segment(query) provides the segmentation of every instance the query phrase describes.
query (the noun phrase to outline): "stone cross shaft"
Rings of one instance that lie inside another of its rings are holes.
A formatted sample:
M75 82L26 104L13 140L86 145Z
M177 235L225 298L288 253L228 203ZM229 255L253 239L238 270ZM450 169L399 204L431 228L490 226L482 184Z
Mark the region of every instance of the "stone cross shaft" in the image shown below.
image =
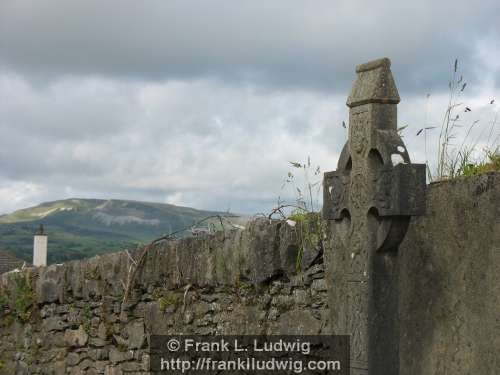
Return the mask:
M424 209L425 177L425 164L411 164L407 150L397 131L397 105L400 99L390 68L390 60L386 58L360 65L356 69L357 77L347 102L349 109L349 139L342 150L336 172L325 172L323 217L328 220L332 235L332 246L325 254L328 272L331 280L330 301L334 334L346 334L351 336L351 374L390 375L399 374L398 286L397 279L397 249L406 232L411 216L422 214Z

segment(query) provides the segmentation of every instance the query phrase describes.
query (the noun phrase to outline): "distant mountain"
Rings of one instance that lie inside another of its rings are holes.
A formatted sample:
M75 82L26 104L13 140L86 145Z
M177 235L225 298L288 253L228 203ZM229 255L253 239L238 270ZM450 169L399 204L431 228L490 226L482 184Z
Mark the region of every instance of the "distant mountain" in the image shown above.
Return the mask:
M146 243L164 234L168 234L190 226L208 216L225 213L199 210L167 204L119 200L77 199L68 199L41 204L35 207L19 210L13 213L0 216L0 249L7 250L28 261L32 262L33 236L40 224L44 225L49 241L49 264L82 258L135 246L140 243ZM245 217L235 215L230 221L236 224L243 224L247 221ZM178 236L188 236L191 231L185 231ZM210 220L215 224L218 220ZM206 222L200 225L208 226Z

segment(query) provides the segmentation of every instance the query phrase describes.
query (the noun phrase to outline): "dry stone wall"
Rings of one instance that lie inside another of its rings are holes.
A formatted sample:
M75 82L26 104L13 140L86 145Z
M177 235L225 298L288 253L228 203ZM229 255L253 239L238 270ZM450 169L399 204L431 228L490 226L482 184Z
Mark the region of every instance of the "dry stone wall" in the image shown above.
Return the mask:
M148 334L319 334L328 332L328 310L322 258L319 249L307 249L300 256L296 230L283 222L270 222L264 219L253 222L247 230L222 233L202 239L191 239L166 242L151 249L140 271L128 305L122 306L124 290L132 259L138 255L122 252L64 264L29 270L25 273L4 275L1 280L4 295L8 293L10 306L5 309L1 318L0 374L146 374L148 367Z

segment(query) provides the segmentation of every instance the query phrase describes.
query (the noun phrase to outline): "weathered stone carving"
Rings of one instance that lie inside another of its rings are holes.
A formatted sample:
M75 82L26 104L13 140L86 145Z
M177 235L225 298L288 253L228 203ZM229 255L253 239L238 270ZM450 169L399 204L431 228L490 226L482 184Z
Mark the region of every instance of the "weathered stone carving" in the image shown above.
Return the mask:
M388 375L399 374L398 329L397 323L398 315L397 264L396 250L404 236L411 216L422 214L424 209L425 177L425 164L411 164L407 150L397 131L397 105L400 99L390 68L390 59L383 58L356 67L357 77L346 105L350 106L349 125L349 139L342 151L336 171L324 173L324 196L323 217L329 220L333 236L331 252L325 255L332 282L330 297L333 329L336 334L351 334L351 358L352 374L378 374Z

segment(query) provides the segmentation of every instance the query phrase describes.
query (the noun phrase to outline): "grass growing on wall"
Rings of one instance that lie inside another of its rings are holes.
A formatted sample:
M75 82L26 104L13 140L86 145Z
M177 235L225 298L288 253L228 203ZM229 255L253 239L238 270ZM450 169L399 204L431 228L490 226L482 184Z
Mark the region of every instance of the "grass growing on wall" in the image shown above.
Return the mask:
M472 112L473 109L463 102L463 95L468 85L460 71L457 58L454 62L448 86L448 101L439 130L437 154L437 165L434 173L429 165L427 150L428 132L432 132L436 127L425 124L423 128L418 131L417 135L422 134L425 138L425 155L429 182L477 175L483 173L494 171L500 171L500 134L496 135L499 109L494 110L490 121L484 122L477 119L467 124L462 119L462 113ZM494 108L495 99L491 99L488 105ZM479 131L479 135L474 136Z
M31 318L32 314L32 308L34 304L35 298L35 294L28 279L24 275L20 274L14 278L15 284L15 289L14 294L15 298L14 305L14 313L16 318L20 321L24 323L28 322Z
M31 286L30 281L25 274L20 273L13 276L14 288L9 292L4 289L0 289L0 316L5 324L14 320L14 319L23 323L30 321L35 303L36 296ZM9 304L10 301L12 305Z
M322 235L321 214L314 212L294 212L287 218L296 223L295 226L299 244L299 248L296 259L296 268L297 272L302 271L302 259L305 251L321 246L322 242Z
M496 152L489 150L485 151L486 158L481 161L476 162L472 162L466 158L459 158L459 166L457 170L457 176L473 176L478 175L484 173L496 171L500 171L500 154L497 149Z
M310 156L305 163L295 162L289 162L293 169L287 173L287 177L283 180L282 189L287 188L291 189L294 197L294 201L289 203L282 201L280 197L278 199L278 204L269 216L270 219L275 215L279 215L288 225L292 226L296 233L299 247L295 260L297 273L302 271L302 261L305 251L317 248L322 248L323 230L322 232L321 217L319 211L321 207L320 198L322 191L322 175L320 166L314 166L311 162ZM299 172L299 180L297 177L295 172Z

